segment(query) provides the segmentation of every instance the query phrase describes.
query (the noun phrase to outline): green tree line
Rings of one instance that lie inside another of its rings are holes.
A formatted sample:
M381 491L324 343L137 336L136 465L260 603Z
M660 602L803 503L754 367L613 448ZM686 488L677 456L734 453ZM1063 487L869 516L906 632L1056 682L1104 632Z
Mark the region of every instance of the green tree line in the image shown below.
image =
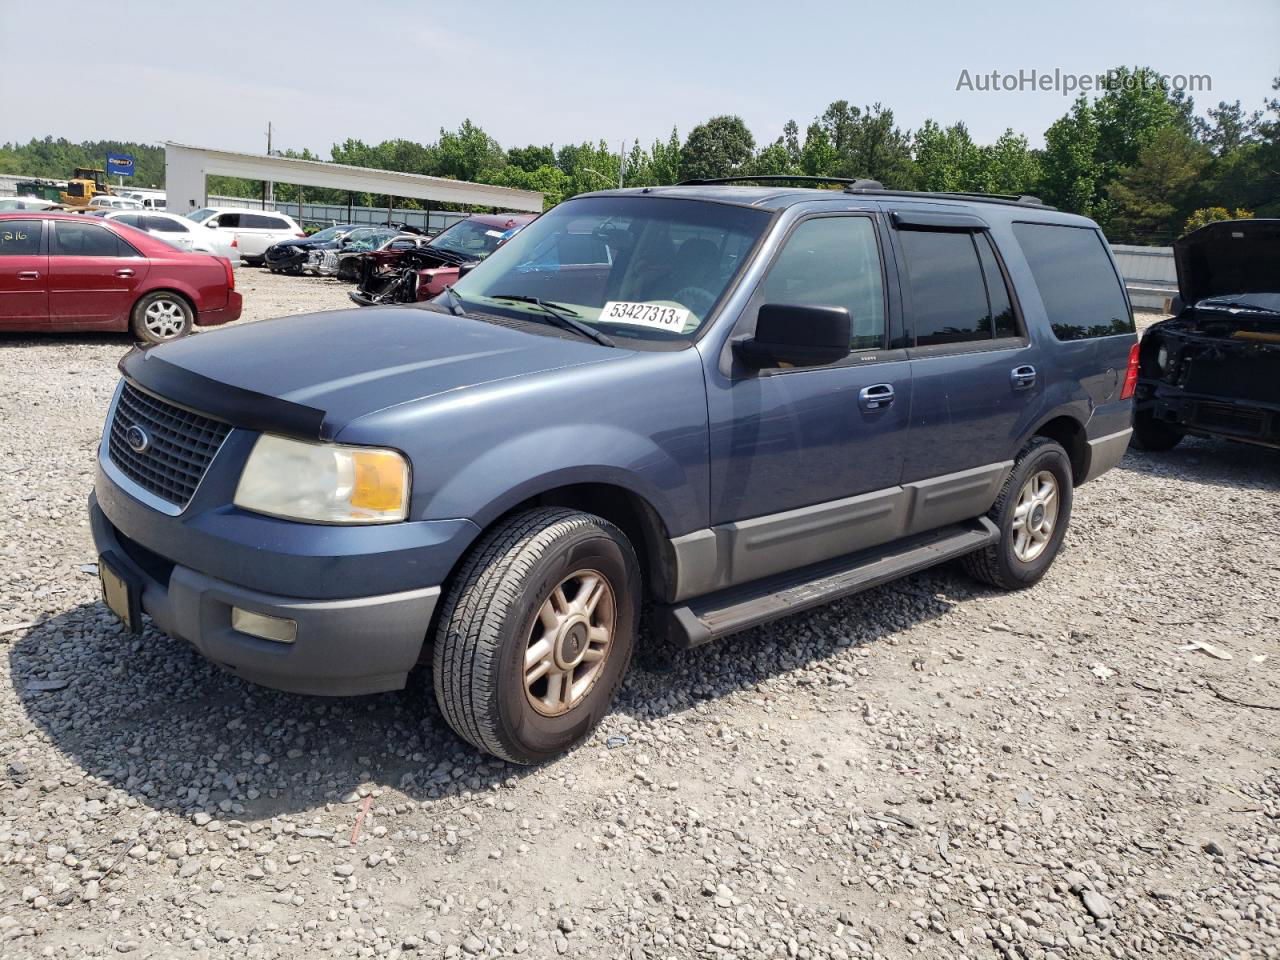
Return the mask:
M1114 242L1164 244L1223 209L1239 215L1280 216L1280 76L1255 109L1224 101L1198 114L1190 97L1167 88L1150 68L1117 68L1105 89L1093 98L1082 96L1044 132L1045 147L1032 150L1026 136L1009 128L991 144L976 143L963 121L944 124L929 118L915 131L902 128L889 107L835 100L803 129L792 119L773 140L758 142L741 118L722 114L695 126L682 141L677 131L646 146L633 141L623 163L616 147L602 140L505 148L470 119L427 144L401 138L370 145L356 138L333 144L328 159L340 163L487 183L543 192L548 207L576 194L610 187L671 184L683 179L775 174L872 178L894 189L1033 194L1060 208L1095 218ZM50 138L0 146L0 172L66 178L74 166L100 166L108 151L132 153L136 159L135 185L164 186L163 148L146 144L101 141L78 143ZM276 199L346 203L345 192L276 184ZM256 198L263 189L259 182L210 177L210 193ZM283 156L326 160L307 150L284 150ZM381 205L387 198L356 195L358 205Z

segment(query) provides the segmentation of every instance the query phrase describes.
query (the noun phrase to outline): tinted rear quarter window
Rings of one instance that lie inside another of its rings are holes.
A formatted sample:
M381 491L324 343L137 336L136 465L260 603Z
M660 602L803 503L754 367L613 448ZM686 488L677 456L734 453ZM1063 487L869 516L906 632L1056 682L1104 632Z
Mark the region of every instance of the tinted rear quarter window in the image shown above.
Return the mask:
M247 228L277 230L286 230L290 229L287 223L279 218L256 214L242 214L240 220L240 226Z
M41 222L37 220L0 220L0 256L30 256L39 254L41 233Z
M1125 297L1124 289L1109 257L1101 234L1093 228L1023 222L1013 223L1013 230L1033 275L1054 335L1064 341L1135 333L1135 325Z
M153 231L171 233L185 233L189 232L186 227L179 222L162 217L149 216L145 218L146 228Z

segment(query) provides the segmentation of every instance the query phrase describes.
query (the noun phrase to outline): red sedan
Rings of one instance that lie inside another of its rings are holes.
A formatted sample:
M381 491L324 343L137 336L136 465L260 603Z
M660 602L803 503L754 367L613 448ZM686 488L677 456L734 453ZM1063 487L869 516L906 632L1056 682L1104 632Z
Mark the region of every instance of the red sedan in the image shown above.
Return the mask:
M241 316L242 298L235 290L234 274L227 259L183 251L158 238L115 221L70 214L21 212L0 214L0 331L131 331L137 339L152 343L175 339L189 333L193 324L208 326L233 321Z

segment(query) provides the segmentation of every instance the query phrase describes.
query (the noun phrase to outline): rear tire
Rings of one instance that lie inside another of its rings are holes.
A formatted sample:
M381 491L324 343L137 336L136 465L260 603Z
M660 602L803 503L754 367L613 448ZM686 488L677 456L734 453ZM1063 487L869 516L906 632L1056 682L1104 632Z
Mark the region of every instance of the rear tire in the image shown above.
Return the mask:
M963 558L964 569L974 578L1004 590L1026 589L1043 577L1059 552L1069 522L1072 503L1073 481L1070 459L1062 446L1047 437L1037 436L1030 441L1020 454L995 503L987 515L999 528L1002 537L996 543Z
M169 291L155 291L144 296L135 304L131 317L131 331L137 340L148 343L160 343L175 340L190 333L194 320L194 313L187 301L177 294Z
M1172 449L1180 443L1186 433L1179 427L1157 420L1147 411L1136 413L1134 419L1132 441L1133 447L1146 452L1164 452Z
M635 552L622 532L603 518L562 508L537 508L510 517L485 535L466 560L445 600L433 649L434 684L438 703L448 723L464 740L497 757L524 765L542 762L565 752L587 737L607 711L629 665L637 634L641 581Z

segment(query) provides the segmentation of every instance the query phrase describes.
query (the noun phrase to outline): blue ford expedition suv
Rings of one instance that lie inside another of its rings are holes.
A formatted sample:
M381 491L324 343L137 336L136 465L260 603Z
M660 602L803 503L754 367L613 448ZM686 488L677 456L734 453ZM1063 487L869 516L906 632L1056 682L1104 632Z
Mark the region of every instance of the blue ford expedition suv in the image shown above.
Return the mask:
M1130 308L1106 242L1095 223L1024 198L893 192L870 180L798 186L788 177L752 186L708 182L580 195L545 214L433 302L281 318L129 353L109 412L89 507L107 604L136 632L143 617L243 678L286 690L335 696L399 689L416 664L430 658L439 705L454 730L477 747L516 762L541 762L583 739L606 711L639 642L693 646L956 557L980 580L1010 590L1036 583L1061 549L1076 487L1117 464L1130 438L1138 355ZM637 636L640 607L652 605L651 636Z

